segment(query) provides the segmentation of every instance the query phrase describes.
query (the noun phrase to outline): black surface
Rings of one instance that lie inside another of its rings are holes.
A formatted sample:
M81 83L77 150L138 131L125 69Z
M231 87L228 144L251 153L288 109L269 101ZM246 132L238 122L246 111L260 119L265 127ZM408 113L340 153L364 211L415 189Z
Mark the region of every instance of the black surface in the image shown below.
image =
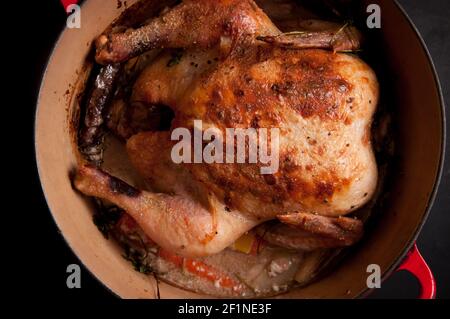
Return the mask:
M112 294L90 275L86 269L82 268L82 288L69 290L66 286L66 266L72 263L81 264L58 233L43 197L34 162L26 167L31 187L31 202L32 212L27 214L28 224L32 229L31 239L32 247L27 250L33 261L33 286L28 288L36 292L35 297L70 298L77 297L88 299L104 299L115 298ZM50 51L65 21L65 14L57 0L33 1L27 6L30 17L26 26L34 26L27 30L29 48L33 48L25 63L28 76L22 78L28 90L22 90L21 98L28 106L28 126L29 137L26 158L34 160L34 142L32 138L34 121L35 103L42 73ZM418 245L423 255L428 262L436 278L438 298L450 298L450 189L450 167L448 145L447 141L447 158L441 183L435 204L418 240ZM439 75L445 99L450 100L450 64L449 59L450 47L450 1L446 0L399 0L423 36L432 56ZM374 292L369 298L414 298L418 293L418 286L413 277L406 273L396 273L383 283L382 288ZM447 121L447 132L450 127Z

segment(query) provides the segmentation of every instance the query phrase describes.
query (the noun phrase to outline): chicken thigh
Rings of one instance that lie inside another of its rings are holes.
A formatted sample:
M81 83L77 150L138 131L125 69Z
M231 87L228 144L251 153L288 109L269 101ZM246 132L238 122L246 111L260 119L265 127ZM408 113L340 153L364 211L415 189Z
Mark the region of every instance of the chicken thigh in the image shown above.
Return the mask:
M126 210L152 239L164 248L186 256L200 256L220 252L244 233L261 223L276 218L300 230L299 240L304 239L318 247L337 246L349 245L358 240L362 232L361 222L343 216L363 206L373 195L377 181L377 168L372 150L370 128L378 97L378 83L375 75L369 66L355 56L336 51L356 49L359 45L357 32L348 26L334 31L282 33L252 0L186 0L139 29L101 36L97 40L97 62L105 64L122 62L147 50L157 48L168 48L143 71L134 86L131 102L168 106L175 112L170 131L180 128L194 129L194 121L201 120L204 128L212 128L226 135L226 128L279 128L277 172L261 174L262 163L174 163L170 156L173 145L169 132L144 132L131 137L126 144L130 159L139 172L148 180L155 192L140 192L90 165L81 167L75 180L75 186L85 194L107 199ZM305 233L314 237L313 242Z

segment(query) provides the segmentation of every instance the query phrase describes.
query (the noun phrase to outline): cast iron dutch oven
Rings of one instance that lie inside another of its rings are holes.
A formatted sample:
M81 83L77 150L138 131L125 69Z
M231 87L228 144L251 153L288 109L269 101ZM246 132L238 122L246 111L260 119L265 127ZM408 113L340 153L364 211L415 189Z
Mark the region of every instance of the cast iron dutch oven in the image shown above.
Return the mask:
M387 97L393 108L394 118L396 157L393 176L388 185L389 191L380 211L370 222L365 237L339 264L335 269L319 280L303 288L298 288L280 296L280 298L352 298L366 296L369 292L367 285L367 265L374 264L380 265L383 280L399 268L408 270L418 277L422 287L420 298L434 298L435 288L433 276L415 246L415 241L427 217L437 190L444 157L445 133L444 103L435 70L429 54L418 32L400 6L393 0L370 0L380 5L382 16L382 27L374 32L372 48L384 63L378 70L384 74L380 80L388 81L390 93ZM43 77L37 107L35 127L35 145L39 174L47 202L57 225L70 247L94 276L118 296L126 298L154 298L156 284L152 278L136 272L122 257L118 247L103 237L92 221L92 206L72 188L68 173L77 165L70 133L70 125L78 95L86 79L85 60L91 48L90 44L125 8L118 8L116 1L86 0L82 6L82 27L78 29L65 29L56 43ZM162 283L160 287L161 298L199 298L203 296ZM361 1L362 6L367 6L370 2ZM61 1L66 5L74 1Z

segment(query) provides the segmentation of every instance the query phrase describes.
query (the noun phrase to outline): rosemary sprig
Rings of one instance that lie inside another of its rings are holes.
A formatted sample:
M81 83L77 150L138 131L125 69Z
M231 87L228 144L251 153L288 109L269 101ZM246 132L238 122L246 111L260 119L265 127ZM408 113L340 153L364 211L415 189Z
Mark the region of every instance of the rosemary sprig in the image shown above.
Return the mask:
M285 32L278 35L275 37L286 36L295 36L299 35L301 35L299 36L304 35L309 33L306 31L292 31L288 32Z
M364 51L361 49L355 49L353 50L339 50L335 52L342 53L356 53Z
M147 253L143 254L127 245L123 248L125 252L123 256L126 260L130 261L136 271L137 271L144 274L148 274L153 273L153 268L146 262Z
M346 27L350 25L350 22L348 21L346 22L345 22L343 26L339 27L341 28L333 35L335 36L342 32Z

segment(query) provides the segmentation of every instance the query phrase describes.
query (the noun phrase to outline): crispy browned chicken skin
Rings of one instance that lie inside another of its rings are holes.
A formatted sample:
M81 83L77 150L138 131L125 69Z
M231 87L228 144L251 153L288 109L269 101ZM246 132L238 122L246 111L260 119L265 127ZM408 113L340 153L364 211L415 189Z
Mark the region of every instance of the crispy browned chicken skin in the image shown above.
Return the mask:
M127 146L130 158L138 170L160 193L143 192L135 196L120 193L109 187L107 174L90 167L81 168L75 182L76 187L85 194L108 199L129 212L153 240L163 247L184 255L205 255L219 252L248 230L263 222L277 217L285 223L296 219L291 215L300 212L306 216L321 215L325 217L311 219L325 227L309 227L304 223L296 223L304 232L326 239L312 242L318 247L336 246L350 245L362 234L362 224L356 220L348 230L345 216L338 222L333 220L360 207L371 198L377 182L377 169L371 145L370 124L378 101L378 85L374 72L357 57L332 51L357 48L358 39L352 30L298 34L282 34L252 0L187 0L139 29L111 35L101 35L97 40L97 62L102 63L120 62L153 48L184 48L173 64L173 52L165 51L143 72L135 84L131 101L153 105L161 104L169 106L175 114L171 129L184 127L192 129L194 120L202 120L204 128L214 128L225 133L225 128L280 128L279 171L266 175L260 173L261 164L174 164L170 158L171 141L169 132L153 132L139 133L128 140Z

